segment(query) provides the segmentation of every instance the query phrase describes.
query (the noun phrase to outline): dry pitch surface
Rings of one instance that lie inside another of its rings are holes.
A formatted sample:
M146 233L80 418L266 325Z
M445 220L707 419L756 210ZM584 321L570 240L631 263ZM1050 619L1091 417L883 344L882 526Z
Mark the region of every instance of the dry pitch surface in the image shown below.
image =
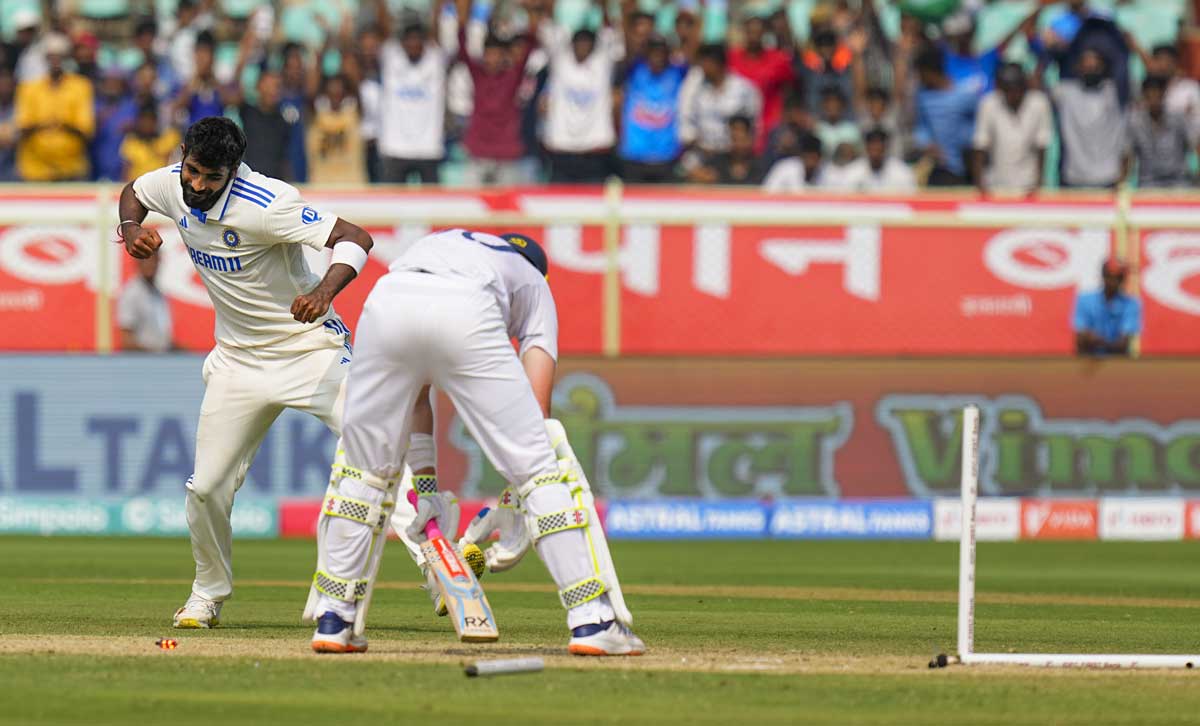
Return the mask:
M562 615L541 565L531 558L514 572L484 578L503 633L500 644L473 647L457 643L447 621L433 618L400 547L391 549L370 621L371 652L363 656L315 656L306 649L310 628L298 622L314 551L311 542L239 542L234 557L239 590L224 612L224 626L209 632L171 631L169 616L187 594L190 557L183 540L0 539L11 579L0 593L0 675L13 697L0 712L0 723L213 723L320 722L326 713L401 721L408 718L467 719L496 723L914 723L935 713L957 723L1200 723L1200 672L1092 672L989 668L926 669L931 654L953 648L957 547L932 543L619 543L614 549L639 626L652 651L637 659L579 659L563 655ZM1045 544L981 546L978 642L980 650L1084 652L1200 652L1200 548L1193 544ZM467 680L460 667L476 658L544 656L547 670L541 674ZM160 651L153 642L164 635L179 639L178 650Z

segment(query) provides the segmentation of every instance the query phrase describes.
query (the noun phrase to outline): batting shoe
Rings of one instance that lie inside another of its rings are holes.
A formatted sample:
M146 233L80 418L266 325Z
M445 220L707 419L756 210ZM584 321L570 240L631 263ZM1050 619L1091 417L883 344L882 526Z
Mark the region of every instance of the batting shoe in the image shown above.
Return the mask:
M318 619L318 625L313 637L311 645L314 652L319 653L362 653L367 651L368 645L367 641L364 637L353 635L353 623L344 620L334 612L328 611Z
M588 624L572 629L572 636L569 642L568 649L571 654L585 656L616 656L620 655L635 656L642 655L645 651L645 643L627 627L614 620L595 624Z
M175 612L173 624L175 628L184 629L206 629L218 626L222 603L210 600L193 593L184 605Z

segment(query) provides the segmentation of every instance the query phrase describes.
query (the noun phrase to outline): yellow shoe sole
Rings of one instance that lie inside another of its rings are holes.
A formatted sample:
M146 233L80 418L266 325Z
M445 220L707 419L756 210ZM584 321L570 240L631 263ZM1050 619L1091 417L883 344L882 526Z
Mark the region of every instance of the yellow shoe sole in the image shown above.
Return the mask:
M194 618L182 618L174 623L175 629L207 629L219 626L219 619L215 618L206 624Z

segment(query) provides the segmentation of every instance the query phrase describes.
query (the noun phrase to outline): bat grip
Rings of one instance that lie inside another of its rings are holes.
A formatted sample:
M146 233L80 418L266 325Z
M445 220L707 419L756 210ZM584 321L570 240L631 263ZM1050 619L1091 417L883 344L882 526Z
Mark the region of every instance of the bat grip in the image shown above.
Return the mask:
M424 531L427 537L431 539L443 537L443 534L438 525L435 518L432 518L425 524ZM407 498L410 504L415 508L417 508L419 498L415 490L410 490L407 494Z

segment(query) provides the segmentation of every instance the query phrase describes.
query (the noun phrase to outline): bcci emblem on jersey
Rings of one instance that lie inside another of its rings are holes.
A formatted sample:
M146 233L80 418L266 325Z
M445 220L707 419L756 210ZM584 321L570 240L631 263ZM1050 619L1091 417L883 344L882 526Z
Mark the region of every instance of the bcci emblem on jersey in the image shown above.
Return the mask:
M222 238L225 245L230 248L236 248L240 243L240 237L237 231L232 229L226 228L222 234Z

